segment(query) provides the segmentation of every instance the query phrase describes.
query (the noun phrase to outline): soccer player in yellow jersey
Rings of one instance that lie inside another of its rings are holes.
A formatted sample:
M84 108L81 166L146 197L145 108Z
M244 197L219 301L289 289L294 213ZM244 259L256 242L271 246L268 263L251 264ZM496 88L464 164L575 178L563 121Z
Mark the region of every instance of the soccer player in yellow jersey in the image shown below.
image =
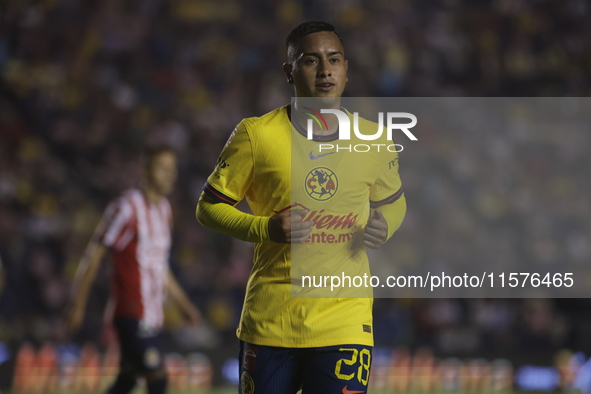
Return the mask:
M338 140L336 117L326 116L326 127L321 130L315 127L312 141L306 138L304 110L296 98L318 98L333 109L340 109L340 99L347 81L347 61L341 39L331 24L315 21L298 25L287 38L287 62L282 66L288 82L294 86L296 102L277 109L261 117L244 119L232 133L204 187L197 209L197 218L203 225L255 244L254 263L248 283L241 319L237 332L240 342L240 394L294 394L301 388L304 394L339 394L366 393L373 345L371 292L364 297L332 298L300 297L303 285L294 274L296 258L306 268L323 267L324 272L369 272L365 248L377 248L398 229L407 209L398 173L397 154L385 150L356 160L343 160L343 155L317 151L319 142L330 143ZM244 197L254 214L243 213L234 207Z

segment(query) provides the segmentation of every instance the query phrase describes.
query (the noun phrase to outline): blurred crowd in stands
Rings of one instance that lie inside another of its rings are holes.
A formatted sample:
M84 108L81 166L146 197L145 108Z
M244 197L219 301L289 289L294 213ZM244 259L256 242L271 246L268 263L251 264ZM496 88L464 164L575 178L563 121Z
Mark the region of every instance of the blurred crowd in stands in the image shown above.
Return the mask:
M136 185L141 173L141 150L147 145L168 144L180 155L179 181L171 199L175 215L174 248L171 263L184 288L205 314L208 326L197 331L186 330L174 309L169 309L170 346L191 350L225 346L235 350L234 333L251 264L251 246L199 226L193 212L202 187L233 127L244 117L259 115L289 102L292 92L280 69L285 57L284 37L301 20L322 19L334 23L343 39L349 64L348 96L497 96L588 96L591 92L591 4L585 0L376 0L372 1L252 0L44 0L7 1L0 8L0 241L4 287L0 302L0 340L15 344L93 340L105 347L112 337L103 323L103 310L109 295L109 266L105 263L89 305L87 320L82 331L71 339L65 331L63 312L77 264L107 203L127 188ZM469 248L483 238L472 224L488 220L498 231L493 232L501 258L528 258L540 262L564 259L586 263L591 256L589 182L584 170L591 168L585 149L591 141L589 132L556 153L554 140L534 141L505 134L496 146L497 162L483 176L498 175L497 190L479 189L478 175L486 156L480 152L483 137L463 141L461 157L448 156L450 139L434 138L421 141L422 157L400 157L401 173L409 208L408 217L394 240L401 259L464 258L461 249L448 250L451 243ZM375 332L378 346L431 346L438 354L506 353L523 354L566 347L591 351L589 301L584 299L382 299L375 302ZM505 185L515 167L522 169L519 185ZM527 155L514 157L516 143L531 145Z

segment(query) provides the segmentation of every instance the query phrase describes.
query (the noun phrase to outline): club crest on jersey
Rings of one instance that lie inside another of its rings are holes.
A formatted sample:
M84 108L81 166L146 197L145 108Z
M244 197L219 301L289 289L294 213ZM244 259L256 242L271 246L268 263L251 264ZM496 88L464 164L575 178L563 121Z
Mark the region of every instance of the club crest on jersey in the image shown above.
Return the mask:
M334 171L326 167L316 167L309 172L305 178L304 187L308 195L315 200L320 201L324 201L328 200L334 196L338 189L338 179Z

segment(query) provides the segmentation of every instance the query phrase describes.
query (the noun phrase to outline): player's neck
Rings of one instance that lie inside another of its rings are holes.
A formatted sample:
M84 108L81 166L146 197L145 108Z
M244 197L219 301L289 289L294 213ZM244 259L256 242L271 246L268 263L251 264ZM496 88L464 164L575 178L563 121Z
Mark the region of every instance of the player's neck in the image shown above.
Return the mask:
M152 187L151 188L149 185L144 188L144 194L147 200L151 203L158 204L161 199L163 196L159 193Z
M295 118L298 123L303 125L306 127L308 118L310 120L310 110L317 112L319 112L323 109L341 109L340 104L340 100L336 100L332 104L321 108L317 105L321 102L316 101L309 102L312 104L317 104L313 106L315 108L307 107L300 102L296 101L293 106L292 116ZM325 129L317 123L312 124L314 135L330 135L338 131L338 119L332 115L322 119L326 122L327 129ZM310 105L308 102L303 103Z

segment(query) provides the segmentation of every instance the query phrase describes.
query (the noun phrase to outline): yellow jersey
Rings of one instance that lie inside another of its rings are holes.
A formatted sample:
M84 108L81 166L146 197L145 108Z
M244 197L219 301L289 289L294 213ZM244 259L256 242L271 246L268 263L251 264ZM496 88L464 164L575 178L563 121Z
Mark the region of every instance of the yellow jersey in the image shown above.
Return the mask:
M363 230L370 217L371 209L394 202L403 195L398 170L398 154L386 149L386 143L360 141L354 137L349 141L338 140L338 134L307 139L304 127L291 121L290 106L283 106L263 116L244 119L232 133L204 187L204 192L216 201L234 205L245 197L255 216L269 216L286 209L308 209L305 219L315 222L312 232L306 243L290 245L266 241L254 244L254 264L249 278L237 336L243 341L259 345L294 348L355 344L373 346L372 321L372 289L365 286L332 290L326 286L315 286L321 278L332 275L355 277L369 274L369 263L362 241ZM376 131L377 124L359 118L359 128ZM363 144L371 147L367 152Z

